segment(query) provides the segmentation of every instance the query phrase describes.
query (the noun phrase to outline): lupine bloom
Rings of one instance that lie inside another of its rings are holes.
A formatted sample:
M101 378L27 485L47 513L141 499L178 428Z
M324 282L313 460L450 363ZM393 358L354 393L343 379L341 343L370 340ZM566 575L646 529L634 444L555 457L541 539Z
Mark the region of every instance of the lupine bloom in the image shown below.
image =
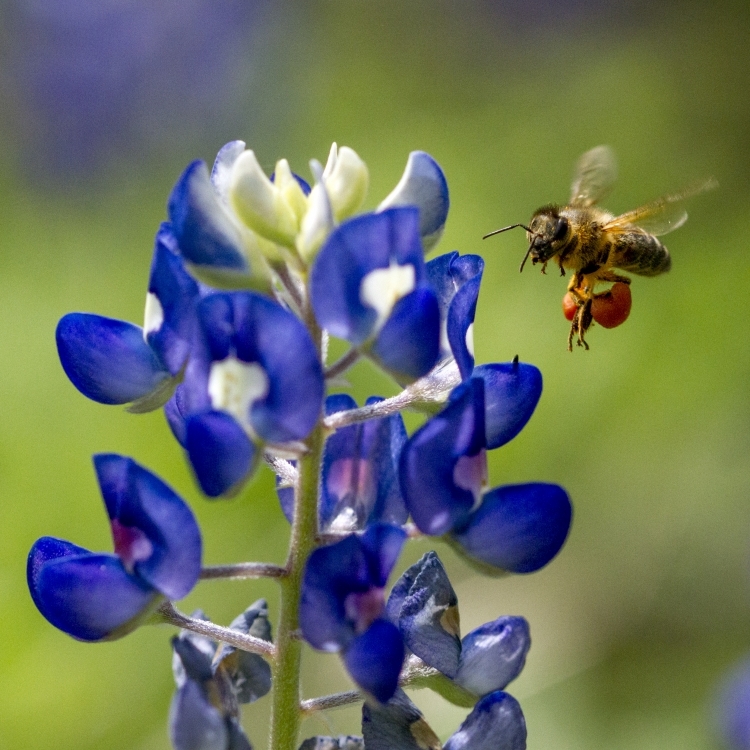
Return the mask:
M311 301L319 324L333 335L347 341L401 381L409 382L427 374L439 360L440 314L436 296L427 279L420 235L420 214L416 207L396 207L354 218L343 224L331 234L318 255L312 270L310 283Z
M193 750L197 748L211 750L250 750L251 746L240 724L239 704L251 703L269 692L271 685L270 667L260 656L236 650L225 645L219 646L209 639L183 630L173 641L173 673L178 688L170 708L169 731L174 750ZM231 623L231 629L271 641L271 633L266 600L258 600ZM200 612L196 612L197 619L208 619Z
M402 491L413 520L423 533L434 535L448 534L457 549L476 562L494 569L516 572L530 572L544 566L559 551L567 536L571 518L571 506L566 493L559 486L539 483L500 487L487 491L486 447L497 444L499 435L515 434L525 422L527 410L521 397L521 408L515 408L511 399L505 415L495 421L485 407L485 379L473 377L455 389L446 408L412 435L402 452L400 470ZM524 388L510 390L523 394Z
M185 371L184 379L168 412L175 434L184 436L184 445L203 491L212 497L231 492L246 479L257 463L262 443L283 443L305 439L321 415L324 386L322 368L314 345L307 330L298 318L270 299L252 292L210 293L196 306L201 335Z
M399 626L407 648L429 666L433 667L476 698L505 688L522 670L530 644L529 626L524 618L504 616L476 628L461 640L457 598L442 564L435 552L428 552L404 573L393 587L387 605L387 612L390 619Z
M518 702L510 695L501 691L492 692L479 700L469 716L443 746L418 709L409 699L404 692L399 690L391 701L383 706L364 705L362 712L362 726L365 745L368 750L451 750L498 750L526 750L526 729L524 717Z
M456 594L434 551L403 573L386 602L386 584L407 536L408 516L423 534L441 536L484 573L530 572L546 564L564 544L572 513L566 492L555 485L531 484L488 489L486 452L512 440L531 417L543 387L538 369L521 363L475 365L472 333L484 263L481 258L450 253L425 263L424 254L441 236L450 204L444 173L428 154L413 151L401 181L374 211L358 215L370 181L366 165L352 149L333 146L326 165L311 161L311 186L282 159L269 177L241 140L223 146L211 171L201 160L191 163L176 182L168 203L169 218L157 235L143 326L77 312L61 319L57 334L61 363L74 385L91 399L143 412L163 405L168 423L188 457L202 491L211 498L236 494L263 459L275 470L281 508L294 527L285 567L264 563L218 565L204 571L205 578L270 576L282 580L282 610L276 647L258 641L271 638L265 601L257 601L227 628L186 619L170 606L160 607L159 618L224 641L224 645L186 631L173 640L176 692L170 713L170 737L176 750L250 750L239 722L239 704L258 699L271 689L271 669L261 655L274 659L282 689L274 697L273 747L288 747L296 729L298 658L288 647L298 631L313 648L339 654L364 699L363 730L368 750L439 750L440 743L398 685L432 688L456 704L475 708L445 748L523 750L526 730L518 703L501 690L521 672L530 643L528 623L521 617L500 617L461 637ZM100 455L96 463L115 538L115 555L97 555L57 539L40 539L29 557L29 583L35 602L51 622L81 639L115 638L139 624L164 599L185 595L200 573L200 538L189 510L161 482L128 459ZM361 409L349 395L324 392L361 355L406 387L394 399L369 398ZM363 750L359 737L313 737L302 745L307 750ZM421 408L434 415L408 439L399 408ZM328 367L325 354L329 334L349 342L349 352ZM303 702L304 714L352 700L351 692Z
M426 264L426 272L430 284L437 293L441 318L441 357L453 355L462 378L470 377L474 366L473 328L480 285L484 267L484 261L480 256L472 255L459 256L456 251L434 258Z
M161 480L129 458L113 454L99 454L94 457L95 468L111 525L115 554L94 553L69 542L51 537L43 537L34 544L28 558L27 577L32 599L42 614L55 626L78 639L87 641L110 640L130 632L165 599L182 599L198 581L201 565L201 536L194 517L188 506Z
M311 555L306 565L301 596L299 619L303 635L314 648L329 652L341 652L348 672L361 689L381 702L387 701L395 692L404 656L403 639L397 627L385 618L384 587L406 537L402 529L386 524L374 524L361 535L351 535L337 543L317 549Z
M151 269L143 328L127 322L87 313L70 313L60 320L56 333L57 348L62 366L75 387L88 398L106 404L132 404L131 411L148 411L159 407L168 399L179 381L195 339L197 324L195 306L200 294L199 286L186 271L178 254L171 225L164 223L157 233Z
M398 460L407 436L401 414L394 414L387 417L379 418L341 428L327 439L323 459L319 506L319 528L323 531L356 531L379 521L401 526L406 522L408 515L401 493L398 477ZM325 409L327 415L357 407L355 400L346 394L335 394L326 399ZM291 524L294 510L294 488L280 486L277 490L284 514ZM378 397L369 397L365 405L377 404L383 400Z

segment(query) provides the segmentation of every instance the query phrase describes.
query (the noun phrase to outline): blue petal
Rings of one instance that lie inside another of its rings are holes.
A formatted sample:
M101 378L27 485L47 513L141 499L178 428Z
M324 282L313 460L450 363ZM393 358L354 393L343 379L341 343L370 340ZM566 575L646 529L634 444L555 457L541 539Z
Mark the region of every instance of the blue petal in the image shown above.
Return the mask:
M206 164L201 161L194 161L188 166L175 185L169 198L168 209L170 219L182 255L192 263L240 271L249 271L243 249L242 238L238 228L234 225L226 209L222 204L209 176Z
M306 438L321 415L324 392L324 378L317 352L308 331L299 319L276 303L260 295L247 292L238 292L230 294L212 294L199 304L199 314L209 351L207 362L201 355L193 357L186 373L184 387L189 408L208 398L207 390L211 361L220 361L233 354L243 362L260 364L268 379L268 393L255 400L250 407L249 419L256 434L265 441L282 443Z
M399 525L406 522L408 514L401 495L397 472L398 458L406 438L406 431L400 413L391 416L372 420L340 429L326 440L322 471L321 494L319 511L321 528L325 529L343 514L351 513L356 528L360 529L371 523L382 521ZM347 394L335 394L326 399L326 414L357 408L356 402ZM378 396L367 399L368 406L383 400Z
M34 600L40 611L51 624L79 640L94 641L119 637L137 626L139 616L148 612L158 602L159 594L144 581L127 573L118 557L111 555L84 553L50 560L30 571L28 583ZM38 559L39 551L33 547L29 557L30 567L32 558ZM47 540L39 540L46 546L50 544Z
M157 329L147 332L147 341L174 376L180 371L188 357L197 329L197 318L195 307L199 294L199 286L184 268L184 263L174 249L175 243L171 225L163 223L157 235L151 269L148 291L158 299L163 315L163 320Z
M172 646L175 654L180 661L184 675L188 679L200 682L206 682L213 679L212 656L199 647L191 638L181 636L175 636L172 640Z
M488 695L480 700L458 730L452 735L444 746L444 750L464 750L469 747L473 750L525 750L527 733L524 718L519 704L513 697L501 691L497 691Z
M485 440L483 388L483 380L471 379L454 390L451 401L445 409L415 432L403 448L400 464L400 480L405 501L415 523L422 532L431 535L441 535L465 523L475 502L475 493L456 484L454 470L459 459L465 456L475 456L483 449Z
M201 567L202 542L198 525L190 508L175 492L156 476L129 458L114 454L99 454L94 456L94 463L102 493L110 519L115 519L126 527L133 527L144 533L154 549L150 557L135 564L135 573L170 599L182 599L197 583Z
M254 402L250 411L250 420L254 429L262 439L272 442L284 442L306 438L321 416L325 388L323 372L315 346L306 328L298 318L274 302L256 294L237 294L236 309L238 313L236 345L238 359L249 362L258 362L267 374L269 381L269 390L266 396Z
M362 279L374 269L389 267L392 261L400 265L413 265L415 270L415 286L420 286L424 277L424 265L422 248L418 230L419 220L418 211L413 208L394 208L375 214L364 214L343 223L331 234L317 256L311 272L310 281L311 302L319 324L333 335L360 346L372 335L377 318L376 311L365 305L360 298Z
M357 536L351 535L336 543L314 550L307 561L302 584L299 617L300 626L306 640L315 648L326 651L337 651L349 644L354 636L353 624L347 621L344 602L348 594L367 591L372 587L368 554Z
M295 494L294 487L280 487L281 480L277 475L276 480L276 490L282 512L289 523L293 523L293 519L295 507ZM320 520L321 529L325 528L325 524ZM322 520L322 513L320 516Z
M369 581L371 586L380 588L384 587L391 572L397 561L399 555L407 537L406 532L400 528L386 523L378 523L370 526L359 538L360 543L364 549L368 559L369 575Z
M405 654L402 637L397 627L383 619L376 619L368 630L354 639L344 653L344 660L347 670L357 685L364 691L382 703L387 702L394 694L398 686L398 680Z
M203 492L211 498L235 492L251 471L257 458L257 450L244 431L231 416L222 412L212 411L190 417L186 423L186 448L190 461Z
M380 205L380 209L392 206L414 205L420 209L420 234L426 250L430 250L437 242L442 234L449 208L449 192L446 178L439 164L428 154L422 151L415 151L410 153L404 174L395 189Z
M526 656L531 644L529 626L525 618L505 616L481 626L465 636L461 643L462 647L459 667L455 677L456 682L470 692L480 697L502 689L519 675L525 663Z
M481 277L484 267L484 262L480 255L467 255L459 256L458 252L453 251L434 258L427 262L425 267L428 283L437 295L442 318L447 318L448 309L457 291L468 281L477 276Z
M42 604L38 597L38 589L39 573L42 567L46 562L60 558L72 557L91 554L89 550L62 539L51 537L42 537L35 542L29 554L27 562L27 581L32 599L37 607L41 612Z
M144 340L142 328L127 322L85 313L71 313L64 316L57 325L56 338L59 357L64 370L75 387L88 398L103 404L125 404L141 398L155 391L170 375Z
M405 572L403 577L410 587L405 593L402 587L395 586L388 603L388 615L399 627L409 650L429 665L451 678L455 676L459 668L459 658L461 654L461 643L459 631L458 600L440 560L434 552L427 552L421 560Z
M474 322L481 278L475 277L464 284L457 292L450 306L447 321L447 335L451 350L463 380L470 377L474 368L475 358L467 343L467 333L470 327Z
M567 538L572 516L572 508L567 494L561 487L551 484L534 483L499 487L485 494L481 505L471 516L467 524L459 531L454 531L453 536L465 553L483 563L498 569L518 573L532 572L546 565L558 552Z
M514 361L513 363L480 365L473 370L473 377L483 379L485 383L485 424L488 450L500 447L511 440L521 431L533 414L542 392L542 374L535 366Z
M230 716L226 718L226 723L228 734L228 742L226 750L253 750L252 746L243 729L238 720Z
M390 316L381 329L369 353L375 358L377 362L392 374L401 382L413 381L427 374L437 363L440 357L440 318L437 300L432 290L427 287L422 287L401 298L394 306Z
M424 719L418 708L414 705L400 688L386 705L372 705L366 702L362 709L362 729L367 750L438 750L441 746L439 740Z
M185 392L181 384L164 406L164 413L170 428L175 438L182 447L186 448L186 413L184 401Z
M188 680L174 695L169 712L169 736L175 750L227 750L228 737L225 721L220 712L209 703L202 687L192 680Z

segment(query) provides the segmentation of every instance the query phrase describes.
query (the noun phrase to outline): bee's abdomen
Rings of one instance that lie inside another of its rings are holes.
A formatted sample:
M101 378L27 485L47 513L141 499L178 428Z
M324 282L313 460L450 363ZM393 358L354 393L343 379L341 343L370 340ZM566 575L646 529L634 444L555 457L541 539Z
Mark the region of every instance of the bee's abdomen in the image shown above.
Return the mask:
M643 276L656 276L669 270L671 266L671 259L667 249L656 237L645 232L634 232L621 233L615 240L613 244L614 251L610 260L611 265L623 270Z

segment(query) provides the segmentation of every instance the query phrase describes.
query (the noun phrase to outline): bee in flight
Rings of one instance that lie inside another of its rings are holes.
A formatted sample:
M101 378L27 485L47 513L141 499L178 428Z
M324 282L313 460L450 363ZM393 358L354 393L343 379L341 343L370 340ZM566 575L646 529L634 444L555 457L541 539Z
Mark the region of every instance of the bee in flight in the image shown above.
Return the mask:
M567 348L571 352L574 338L579 346L589 348L584 336L595 320L605 327L614 327L625 321L630 310L631 299L629 287L631 279L616 271L623 271L643 276L655 276L670 270L671 259L666 247L656 238L679 227L688 219L683 204L684 199L718 186L713 179L694 184L679 193L668 195L617 217L596 205L610 190L616 178L616 162L612 150L606 146L599 146L581 155L576 166L569 205L548 205L536 210L528 225L516 224L490 232L484 238L518 227L526 230L529 246L520 267L520 272L529 258L533 264L542 263L542 274L553 258L564 277L567 268L572 273L562 307L571 324ZM597 292L596 287L601 284L612 285L610 289Z

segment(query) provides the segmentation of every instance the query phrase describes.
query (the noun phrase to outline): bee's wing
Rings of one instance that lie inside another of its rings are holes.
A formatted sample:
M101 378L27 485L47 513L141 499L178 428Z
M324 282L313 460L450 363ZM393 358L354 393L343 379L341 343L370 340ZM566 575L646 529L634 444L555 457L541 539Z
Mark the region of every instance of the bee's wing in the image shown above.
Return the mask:
M617 168L615 156L611 148L607 146L598 146L583 154L579 159L576 165L574 178L571 189L571 197L570 204L574 206L588 207L596 203L609 192L617 177Z
M717 187L718 183L713 178L708 180L694 184L677 193L665 196L633 210L616 217L604 226L605 231L620 230L630 227L636 226L656 236L665 234L678 228L684 224L688 216L683 204L686 199L698 194Z

